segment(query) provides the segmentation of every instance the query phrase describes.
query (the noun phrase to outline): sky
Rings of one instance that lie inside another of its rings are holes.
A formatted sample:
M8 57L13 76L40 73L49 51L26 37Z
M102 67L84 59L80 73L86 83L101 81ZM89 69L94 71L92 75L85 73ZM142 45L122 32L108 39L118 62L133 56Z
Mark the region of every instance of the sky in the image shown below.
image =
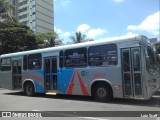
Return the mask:
M67 43L72 41L68 38L71 36L74 36L76 31L80 31L87 36L87 38L93 39L96 40L100 40L113 37L135 34L142 34L150 38L158 38L160 41L160 0L54 0L54 30L58 33L60 38L64 41L62 42Z

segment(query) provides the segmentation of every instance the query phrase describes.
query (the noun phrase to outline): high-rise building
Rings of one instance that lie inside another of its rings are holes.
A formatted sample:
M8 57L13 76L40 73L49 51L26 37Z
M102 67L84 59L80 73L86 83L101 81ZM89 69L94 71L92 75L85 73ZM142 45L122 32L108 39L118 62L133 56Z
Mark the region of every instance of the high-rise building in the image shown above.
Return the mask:
M16 6L17 0L8 0L11 5L11 6L15 6L11 9L10 9L9 13L13 16L17 18L17 11L16 13L17 7Z
M9 9L9 11L6 11L10 14L8 15L16 16L16 12L15 9L11 9L13 8ZM10 2L8 3L12 6L15 6L15 1L17 0L7 0L3 2ZM0 22L3 22L7 20L6 18L2 18L2 16L0 16Z
M30 27L34 33L43 33L47 32L52 31L54 30L53 17L53 0L10 0L10 3L15 6L15 10L12 10L11 12L19 21L21 23Z

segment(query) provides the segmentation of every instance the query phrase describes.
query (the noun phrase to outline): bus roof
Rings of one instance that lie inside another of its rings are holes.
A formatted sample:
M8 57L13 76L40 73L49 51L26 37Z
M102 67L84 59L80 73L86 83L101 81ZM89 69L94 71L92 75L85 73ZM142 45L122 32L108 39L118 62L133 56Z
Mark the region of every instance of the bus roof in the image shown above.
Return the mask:
M65 45L54 47L39 49L26 51L13 53L5 54L4 54L0 56L1 58L6 57L11 57L25 55L30 54L43 53L53 51L63 50L75 48L84 47L95 45L97 45L105 43L116 43L125 41L129 41L137 39L138 40L142 39L142 38L146 36L140 35L126 35L128 36L123 36L111 38L109 38L101 40L92 41L80 43L74 44Z

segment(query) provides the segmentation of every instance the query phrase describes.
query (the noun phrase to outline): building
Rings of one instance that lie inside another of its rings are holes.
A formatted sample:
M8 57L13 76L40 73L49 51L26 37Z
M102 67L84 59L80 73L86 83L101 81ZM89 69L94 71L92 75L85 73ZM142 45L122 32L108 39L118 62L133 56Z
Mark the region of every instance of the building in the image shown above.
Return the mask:
M158 39L156 38L149 38L150 42L153 44L157 43L158 41Z
M10 15L14 15L15 17L14 13L16 12L14 10L10 9L9 13ZM13 1L14 3L14 0L7 0L4 2L9 2L9 4L14 5ZM7 20L4 18L3 19L1 15L0 17L0 22L3 22Z
M10 3L15 6L15 10L11 10L11 14L15 16L19 21L21 23L30 27L34 33L45 33L50 31L54 31L53 16L53 0L10 0Z
M13 16L17 18L16 5L16 0L8 0L11 5L16 7L14 8L16 9L10 9L9 13Z

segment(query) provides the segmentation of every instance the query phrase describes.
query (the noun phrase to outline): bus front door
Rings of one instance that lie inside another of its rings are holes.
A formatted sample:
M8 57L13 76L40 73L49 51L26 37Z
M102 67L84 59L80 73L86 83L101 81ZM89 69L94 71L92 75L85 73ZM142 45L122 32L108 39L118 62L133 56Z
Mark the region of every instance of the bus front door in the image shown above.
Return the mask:
M48 58L44 58L44 72L45 86L46 92L50 92L56 90L57 90L57 57L46 57Z
M141 51L140 47L135 47L133 48L129 48L121 49L121 53L122 67L122 73L123 83L123 87L124 97L136 97L140 98L143 97L142 92L142 79L141 75L142 77L141 70L142 72L141 65Z
M14 90L18 89L22 89L22 60L13 60L12 63L12 78L13 88Z

